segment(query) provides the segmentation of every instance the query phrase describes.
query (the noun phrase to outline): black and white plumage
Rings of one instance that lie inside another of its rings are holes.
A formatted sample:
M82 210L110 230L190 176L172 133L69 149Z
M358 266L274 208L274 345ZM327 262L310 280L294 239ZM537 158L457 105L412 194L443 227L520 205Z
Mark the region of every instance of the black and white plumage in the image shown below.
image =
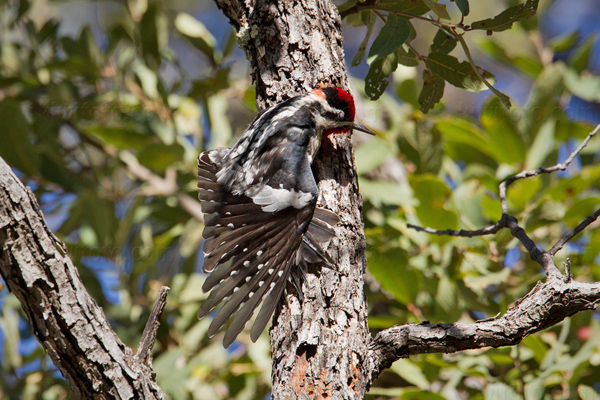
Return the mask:
M334 235L333 228L339 220L334 213L315 206L319 192L311 167L323 137L333 133L344 133L352 129L373 133L354 119L354 103L350 94L339 88L321 88L278 104L260 113L232 149L222 148L202 153L198 160L198 183L199 197L205 217L203 271L209 273L202 290L211 292L198 311L198 317L202 318L223 302L207 331L210 337L231 320L223 341L224 347L229 347L259 306L264 301L251 330L251 340L256 341L267 324L283 294L287 282L291 279L301 296L301 281L306 263L321 262L331 265L332 261L322 248Z

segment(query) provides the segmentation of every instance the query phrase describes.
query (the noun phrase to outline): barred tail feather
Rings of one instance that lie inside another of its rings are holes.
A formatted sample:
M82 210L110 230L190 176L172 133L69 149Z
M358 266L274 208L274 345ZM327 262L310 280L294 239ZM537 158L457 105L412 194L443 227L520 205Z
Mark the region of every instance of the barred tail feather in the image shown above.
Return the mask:
M198 311L198 318L202 318L222 303L208 329L208 335L213 336L229 321L231 321L222 343L228 348L262 303L251 331L251 339L255 342L268 323L284 292L287 283L292 278L300 296L305 263L324 262L330 266L334 263L321 247L334 236L334 226L340 221L336 214L324 209L308 206L300 208L288 207L267 212L246 195L233 195L229 189L218 183L217 176L229 149L218 149L200 154L198 161L198 188L202 209L205 214L204 249L205 254L203 268L209 275L202 286L202 290L211 292Z

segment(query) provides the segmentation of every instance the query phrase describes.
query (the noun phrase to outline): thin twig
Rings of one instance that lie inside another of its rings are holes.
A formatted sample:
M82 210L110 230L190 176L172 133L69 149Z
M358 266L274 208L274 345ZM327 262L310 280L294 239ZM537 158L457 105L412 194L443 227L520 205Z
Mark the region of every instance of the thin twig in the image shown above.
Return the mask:
M427 227L421 227L410 224L407 224L408 227L416 230L433 234L464 237L473 237L496 233L503 228L509 228L513 237L517 238L524 246L530 255L531 259L539 263L544 269L548 276L555 275L560 275L560 272L554 263L553 256L572 238L600 217L600 209L580 223L576 228L566 234L548 251L542 252L519 224L516 218L509 216L506 196L507 188L517 180L535 176L545 173L550 173L567 169L574 159L587 145L593 136L600 131L600 123L595 128L570 155L563 163L558 163L551 167L534 170L527 170L508 178L499 185L499 194L502 210L502 217L496 224L477 230L437 230Z
M443 26L449 28L456 28L464 31L468 31L472 29L468 25L460 24L456 24L441 22L439 18L435 19L424 17L420 15L410 13L402 11L378 6L376 2L366 2L361 4L357 4L341 12L340 13L341 20L350 15L364 11L381 11L395 14L410 18L418 19L429 22L435 25Z
M600 124L598 124L593 131L589 133L585 140L577 147L563 163L558 163L552 167L544 168L540 168L536 170L528 170L512 176L501 183L499 187L499 193L503 214L508 214L508 209L506 201L506 189L517 180L531 177L546 173L550 173L558 171L565 171L575 158L587 145L591 139L600 129Z
M138 360L143 362L148 360L148 365L152 368L152 349L156 339L157 331L160 325L160 318L162 314L170 288L166 286L162 286L160 289L156 300L151 311L150 315L143 332L137 352L134 357Z
M497 233L501 229L505 227L500 221L495 224L478 230L462 230L458 231L449 229L445 230L438 230L427 227L422 227L410 224L407 224L407 227L420 231L432 234L441 235L453 236L460 237L473 237L480 236Z
M479 68L475 63L473 59L466 43L463 38L463 34L458 34L454 28L450 28L452 33L459 41L464 52L467 57L468 61L476 75L501 101L506 108L510 108L511 104L510 99L504 94L499 91L490 84L484 76L480 73Z
M593 214L588 217L583 221L575 228L571 231L566 234L547 252L554 256L567 242L596 220L600 215L600 208L593 213Z

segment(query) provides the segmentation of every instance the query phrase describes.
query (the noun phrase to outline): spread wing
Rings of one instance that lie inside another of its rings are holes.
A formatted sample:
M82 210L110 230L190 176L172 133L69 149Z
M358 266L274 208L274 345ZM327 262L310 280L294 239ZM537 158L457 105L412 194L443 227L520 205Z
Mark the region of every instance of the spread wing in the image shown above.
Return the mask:
M318 189L307 158L299 159L298 165L291 166L272 157L278 157L282 160L290 160L289 154L273 152L266 153L270 158L270 174L262 177L262 185L252 185L253 189L242 193L219 183L219 172L226 168L229 149L218 149L200 154L198 161L198 182L199 196L205 217L203 271L210 273L203 286L203 292L211 291L197 314L201 319L219 304L224 303L216 314L208 330L209 337L213 335L231 319L224 340L224 346L228 347L235 339L263 300L263 305L251 330L251 337L254 342L264 329L274 311L290 277L298 284L304 262L331 261L321 248L321 243L328 241L334 235L333 227L338 221L337 216L329 211L315 207L318 193ZM258 179L256 172L246 168L254 179ZM261 167L259 159L252 165ZM244 171L237 173L244 178Z

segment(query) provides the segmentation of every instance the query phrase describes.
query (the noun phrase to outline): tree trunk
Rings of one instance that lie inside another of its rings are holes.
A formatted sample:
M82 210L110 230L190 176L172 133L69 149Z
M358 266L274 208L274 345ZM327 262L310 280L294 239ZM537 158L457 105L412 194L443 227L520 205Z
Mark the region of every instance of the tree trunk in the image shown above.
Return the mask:
M8 288L19 300L32 327L33 332L54 364L58 367L79 399L165 399L164 395L154 380L151 369L134 358L132 350L123 344L112 329L104 314L85 289L73 264L67 255L63 244L57 240L47 226L34 196L17 178L6 163L0 157L0 272Z
M366 300L363 290L363 275L365 268L365 242L361 217L361 202L354 165L351 141L344 135L338 135L329 143L325 143L314 166L320 189L319 205L335 212L341 220L336 229L336 238L330 244L328 252L336 262L335 270L324 267L310 270L303 285L304 302L300 302L296 294L288 294L275 318L271 333L273 399L311 398L362 399L369 380L368 368L364 368L370 337L367 322ZM253 80L256 86L258 108L263 108L322 85L348 88L340 18L336 8L330 0L302 0L293 2L242 2L216 1L226 14L238 27L239 42L250 61Z

